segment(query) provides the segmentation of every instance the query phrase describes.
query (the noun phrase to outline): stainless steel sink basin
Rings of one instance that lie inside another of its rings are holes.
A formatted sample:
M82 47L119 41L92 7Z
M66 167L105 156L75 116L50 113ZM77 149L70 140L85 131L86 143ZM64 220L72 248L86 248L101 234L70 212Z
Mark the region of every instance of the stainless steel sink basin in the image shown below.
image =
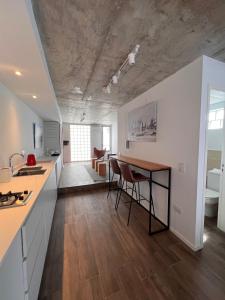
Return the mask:
M45 173L46 169L38 169L30 170L30 167L29 170L19 170L17 174L13 175L16 177L20 176L24 176L37 175L41 175Z
M42 168L42 166L38 166L34 167L24 167L18 170L21 171L28 171L41 170Z

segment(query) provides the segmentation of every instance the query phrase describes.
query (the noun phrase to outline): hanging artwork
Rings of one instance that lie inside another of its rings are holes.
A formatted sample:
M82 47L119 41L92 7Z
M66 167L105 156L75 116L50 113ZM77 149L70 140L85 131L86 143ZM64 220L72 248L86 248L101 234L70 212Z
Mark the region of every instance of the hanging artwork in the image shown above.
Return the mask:
M157 126L157 102L152 102L144 106L137 108L134 110L128 113L128 141L133 141L156 142Z

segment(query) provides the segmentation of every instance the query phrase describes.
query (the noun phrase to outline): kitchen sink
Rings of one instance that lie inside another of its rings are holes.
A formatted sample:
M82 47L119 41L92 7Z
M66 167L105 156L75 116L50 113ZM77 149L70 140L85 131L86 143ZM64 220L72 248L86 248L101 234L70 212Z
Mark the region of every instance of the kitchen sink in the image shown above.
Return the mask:
M18 172L23 171L30 171L41 170L42 168L42 166L39 166L35 167L24 167L18 170L20 171Z
M18 173L15 174L14 177L23 176L37 175L41 175L45 173L46 169L33 169L33 171L30 167L29 169L28 168L23 168L19 170ZM23 169L27 169L29 170L25 170Z

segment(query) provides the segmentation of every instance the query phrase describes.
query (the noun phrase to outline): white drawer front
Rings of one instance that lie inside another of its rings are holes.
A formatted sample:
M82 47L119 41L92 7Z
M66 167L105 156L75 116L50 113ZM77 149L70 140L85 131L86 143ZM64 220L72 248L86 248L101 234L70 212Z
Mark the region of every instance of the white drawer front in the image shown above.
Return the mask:
M44 237L42 240L35 265L34 272L33 272L29 288L28 292L26 294L26 299L29 300L37 300L38 298L38 297L40 286L42 275L45 259L45 242Z
M24 260L23 265L24 270L25 286L26 292L29 288L30 282L33 274L36 262L40 249L41 243L44 238L44 226L42 220L40 220L38 227L35 233L35 236L31 245L28 252L27 256Z
M22 228L23 248L23 256L26 258L28 254L29 250L30 247L35 236L35 233L36 231L41 218L41 213L42 207L41 203L41 199L40 196L27 219L24 224Z

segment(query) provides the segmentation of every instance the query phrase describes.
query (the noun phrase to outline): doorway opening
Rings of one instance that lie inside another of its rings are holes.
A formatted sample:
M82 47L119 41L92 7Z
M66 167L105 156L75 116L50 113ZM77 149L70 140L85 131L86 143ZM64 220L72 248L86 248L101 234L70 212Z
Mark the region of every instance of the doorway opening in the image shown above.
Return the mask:
M91 159L91 126L89 125L81 125L71 124L70 127L70 131L71 151L71 162L87 161Z
M225 147L224 120L225 98L225 92L215 89L210 89L209 94L208 116L207 133L206 155L207 159L206 165L206 169L205 206L203 243L205 243L212 234L218 228L225 231L225 225L223 220L225 216L225 211L223 207L225 200L225 192L223 188L224 177L223 170L225 155L224 151Z

